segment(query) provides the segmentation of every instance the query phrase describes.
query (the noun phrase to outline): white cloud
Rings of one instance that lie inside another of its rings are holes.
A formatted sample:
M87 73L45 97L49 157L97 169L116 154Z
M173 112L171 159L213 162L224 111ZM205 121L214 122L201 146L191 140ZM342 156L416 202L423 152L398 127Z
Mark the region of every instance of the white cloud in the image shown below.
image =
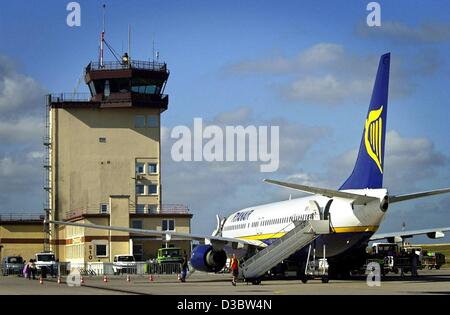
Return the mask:
M18 144L19 143L28 143L36 145L39 144L42 138L44 131L43 119L39 117L33 116L29 116L27 117L22 117L17 119L13 119L5 121L0 120L0 143Z
M248 60L225 66L225 73L229 75L254 75L283 76L287 78L282 83L274 82L270 85L278 88L272 89L286 100L311 105L342 105L368 103L371 95L379 59L379 55L372 54L364 55L346 52L342 45L331 43L320 43L302 50L294 57L275 56L254 60ZM443 61L434 50L421 49L415 54L406 56L394 55L391 61L390 99L393 100L411 95L417 87L416 79L433 75L438 71Z
M398 43L408 43L412 44L423 43L431 43L444 42L450 40L450 25L448 24L434 22L430 23L423 23L414 27L415 26L410 26L400 22L384 21L380 27L368 27L364 24L358 24L356 30L357 34L363 37L377 38L390 40L391 42Z
M384 186L394 193L405 192L411 192L419 189L424 180L436 179L440 170L445 169L449 164L449 158L435 148L434 144L430 139L423 137L404 137L394 130L387 132L384 168ZM330 172L332 180L343 182L350 174L354 166L359 148L356 148L345 152L334 159Z
M275 119L268 121L259 120L253 116L249 108L239 107L232 111L221 113L210 121L204 121L204 125L216 124L220 126L238 124L245 126L254 125L280 126L280 169L275 173L261 173L259 167L261 162L175 162L171 160L170 151L173 140L169 139L170 131L163 133L167 136L162 139L163 181L163 197L165 203L181 203L188 204L193 211L196 218L193 222L195 231L210 232L215 228L214 213L227 214L234 210L261 202L267 202L288 197L290 193L263 183L264 178L273 177L280 178L294 172L305 156L323 138L329 136L329 129L321 127L311 127L293 123L283 119ZM184 125L192 125L192 121Z
M311 104L331 105L342 104L348 101L355 103L366 101L369 99L368 93L372 87L372 82L368 80L348 80L341 78L337 78L335 75L330 74L320 77L308 77L293 81L286 91L289 98Z
M4 56L0 56L0 113L4 114L2 115L21 112L20 113L26 112L28 114L35 111L44 105L45 100L44 97L46 93L44 89L37 81L30 77L17 72L13 61Z

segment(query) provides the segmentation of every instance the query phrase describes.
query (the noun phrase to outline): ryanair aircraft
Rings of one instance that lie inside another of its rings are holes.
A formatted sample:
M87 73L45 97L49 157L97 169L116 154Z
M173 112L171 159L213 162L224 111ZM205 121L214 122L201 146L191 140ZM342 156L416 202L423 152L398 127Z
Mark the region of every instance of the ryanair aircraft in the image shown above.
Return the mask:
M330 276L349 273L352 268L361 266L367 244L372 240L386 239L397 242L415 235L427 235L431 238L443 237L450 227L384 234L375 234L379 227L390 205L403 201L450 192L449 188L403 195L390 195L383 185L385 141L388 104L388 97L390 53L381 56L370 105L364 127L360 148L354 169L350 176L338 190L320 188L271 180L264 180L268 183L310 194L311 196L251 207L241 210L222 220L217 216L218 225L212 236L94 225L55 221L50 223L129 232L135 234L166 236L167 240L173 237L200 241L203 245L195 246L190 263L196 270L212 272L220 271L225 266L227 257L232 252L238 253L240 257L249 258L260 250L270 246L273 242L283 237L300 222L319 220L328 220L330 232L313 239L318 250L316 254L321 256L322 245L326 244L326 254L330 267ZM301 267L306 261L308 246L303 245L291 256Z

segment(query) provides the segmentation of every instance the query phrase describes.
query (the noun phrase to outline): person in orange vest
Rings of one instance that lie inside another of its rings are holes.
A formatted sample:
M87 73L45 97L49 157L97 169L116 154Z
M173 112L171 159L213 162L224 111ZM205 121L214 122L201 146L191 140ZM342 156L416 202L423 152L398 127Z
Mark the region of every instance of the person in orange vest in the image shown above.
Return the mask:
M238 259L237 259L235 254L233 254L230 263L231 271L233 276L232 283L233 286L236 286L237 278L238 280L239 268L239 263Z

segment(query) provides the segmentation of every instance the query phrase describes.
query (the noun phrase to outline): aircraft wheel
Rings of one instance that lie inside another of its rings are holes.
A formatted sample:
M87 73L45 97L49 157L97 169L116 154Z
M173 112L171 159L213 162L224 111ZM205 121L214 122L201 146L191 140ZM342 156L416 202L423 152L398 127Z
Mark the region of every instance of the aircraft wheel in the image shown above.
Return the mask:
M252 280L252 284L255 285L260 285L261 284L261 280L259 279L254 279L256 280Z
M323 276L325 277L322 277L322 283L328 283L329 282L329 278L327 276Z
M309 279L305 276L301 278L301 282L305 284L306 284L308 280Z

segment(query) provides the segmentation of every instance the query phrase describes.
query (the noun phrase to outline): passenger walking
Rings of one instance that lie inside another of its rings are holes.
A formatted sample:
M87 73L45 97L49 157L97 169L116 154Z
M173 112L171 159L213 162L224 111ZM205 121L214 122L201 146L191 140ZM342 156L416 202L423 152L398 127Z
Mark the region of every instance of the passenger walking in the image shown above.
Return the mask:
M235 286L236 286L237 281L239 273L239 262L235 254L233 254L230 262L230 266L232 273L233 276L232 281L232 285Z
M185 283L188 270L188 258L186 252L184 252L182 264L181 262L181 270L180 281Z
M33 280L37 279L36 278L37 268L35 262L34 258L33 260L32 258L30 261L30 273Z
M24 279L28 278L29 272L29 265L25 260L24 262L23 275Z

